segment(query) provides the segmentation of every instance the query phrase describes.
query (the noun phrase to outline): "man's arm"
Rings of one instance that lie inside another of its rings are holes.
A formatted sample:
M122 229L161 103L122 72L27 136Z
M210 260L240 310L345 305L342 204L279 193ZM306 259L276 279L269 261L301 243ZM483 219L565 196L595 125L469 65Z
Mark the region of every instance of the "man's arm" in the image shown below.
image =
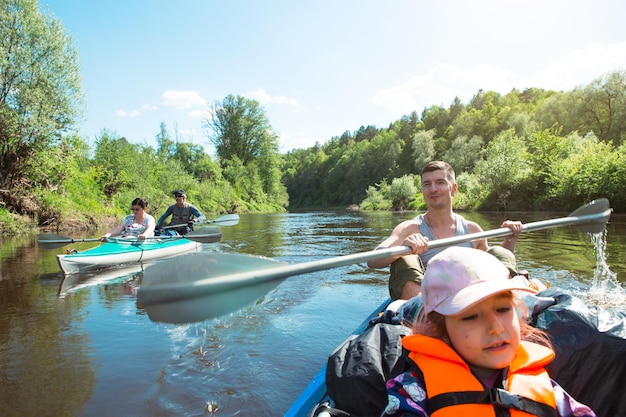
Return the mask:
M421 235L418 223L414 220L406 220L395 227L389 237L379 244L375 250L383 249L398 246L408 246L412 248L412 253L416 254L423 253L428 249L428 238ZM371 260L366 264L371 268L384 268L392 263L404 255L396 255L380 259Z
M480 240L473 241L472 244L475 249L486 251L488 250L488 243L487 239L478 239ZM471 234L484 232L483 231L483 230L477 223L469 221L467 221L468 232Z
M170 205L167 209L165 213L159 218L156 224L156 228L159 229L163 226L164 221L173 213L172 208L174 206Z
M204 221L205 217L194 205L190 205L190 214L196 218L198 222L200 222Z
M501 228L508 228L512 230L514 234L506 236L501 244L501 246L513 252L520 234L523 226L520 221L513 221L507 220L502 223ZM479 233L484 231L477 223L468 221L467 224L469 233ZM486 239L482 239L473 242L474 248L486 251L488 250L488 243Z

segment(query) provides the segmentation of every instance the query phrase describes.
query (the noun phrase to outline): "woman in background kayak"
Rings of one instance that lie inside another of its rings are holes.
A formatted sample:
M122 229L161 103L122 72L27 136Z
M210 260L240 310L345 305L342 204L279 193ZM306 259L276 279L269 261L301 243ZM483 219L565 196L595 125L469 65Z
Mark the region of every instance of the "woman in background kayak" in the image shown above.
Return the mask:
M104 235L99 240L104 241L107 237L121 235L121 237L136 237L141 240L154 236L154 232L156 223L154 217L145 212L148 206L147 200L143 198L135 198L132 203L132 209L133 213L125 217L120 224Z

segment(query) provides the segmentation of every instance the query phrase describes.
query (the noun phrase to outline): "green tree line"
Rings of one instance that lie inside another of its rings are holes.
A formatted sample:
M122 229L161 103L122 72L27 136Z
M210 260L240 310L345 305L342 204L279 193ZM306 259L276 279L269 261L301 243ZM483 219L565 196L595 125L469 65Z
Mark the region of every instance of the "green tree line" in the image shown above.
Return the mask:
M77 52L59 20L39 10L37 0L0 0L0 234L12 234L37 225L90 228L126 214L131 200L139 196L148 198L150 212L158 216L172 201L172 190L186 188L190 200L206 213L246 212L251 211L274 212L294 207L335 207L355 204L370 210L422 209L418 171L428 161L439 158L450 162L457 171L460 191L455 201L457 208L484 210L568 210L597 197L608 197L617 212L626 207L626 144L626 71L610 72L589 84L563 93L532 88L502 95L492 91L478 91L467 105L456 99L448 107L434 106L406 115L384 128L369 126L334 137L323 144L279 154L278 137L259 102L232 94L208 107L210 115L203 124L207 138L216 148L216 157L209 156L202 146L175 140L162 122L155 136L158 147L139 145L104 127L92 147L75 132L84 107Z
M455 203L459 209L478 210L570 210L597 197L608 197L616 211L624 211L626 203L626 71L615 71L602 76L588 85L561 92L532 88L522 91L514 90L504 95L491 91L478 91L468 104L464 104L457 97L448 107L432 106L405 116L385 128L363 127L307 149L293 150L286 155L283 181L287 187L291 207L360 205L361 209L394 210L422 208L419 173L424 164L432 160L446 160L456 169L460 191Z

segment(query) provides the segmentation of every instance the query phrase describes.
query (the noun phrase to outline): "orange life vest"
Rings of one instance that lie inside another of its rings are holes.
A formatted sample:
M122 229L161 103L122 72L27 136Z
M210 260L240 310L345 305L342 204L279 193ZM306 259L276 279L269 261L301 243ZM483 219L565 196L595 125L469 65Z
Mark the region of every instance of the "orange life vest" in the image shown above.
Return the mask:
M423 335L412 335L403 338L403 344L410 352L409 356L417 365L423 374L429 403L429 409L431 417L478 416L496 416L509 415L513 417L534 415L543 417L557 416L555 396L550 379L544 367L554 359L554 352L549 348L533 343L522 341L518 350L507 372L504 388L486 389L472 373L467 363L449 346L441 340Z

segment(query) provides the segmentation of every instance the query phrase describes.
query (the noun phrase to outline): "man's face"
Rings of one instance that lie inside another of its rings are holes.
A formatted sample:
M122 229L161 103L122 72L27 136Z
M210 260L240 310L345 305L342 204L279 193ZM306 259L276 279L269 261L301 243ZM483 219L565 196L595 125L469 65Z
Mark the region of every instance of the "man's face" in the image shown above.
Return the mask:
M457 184L450 178L448 176L445 170L434 170L436 171L427 172L422 175L422 192L425 200L428 205L436 206L450 204L450 202L457 190Z

